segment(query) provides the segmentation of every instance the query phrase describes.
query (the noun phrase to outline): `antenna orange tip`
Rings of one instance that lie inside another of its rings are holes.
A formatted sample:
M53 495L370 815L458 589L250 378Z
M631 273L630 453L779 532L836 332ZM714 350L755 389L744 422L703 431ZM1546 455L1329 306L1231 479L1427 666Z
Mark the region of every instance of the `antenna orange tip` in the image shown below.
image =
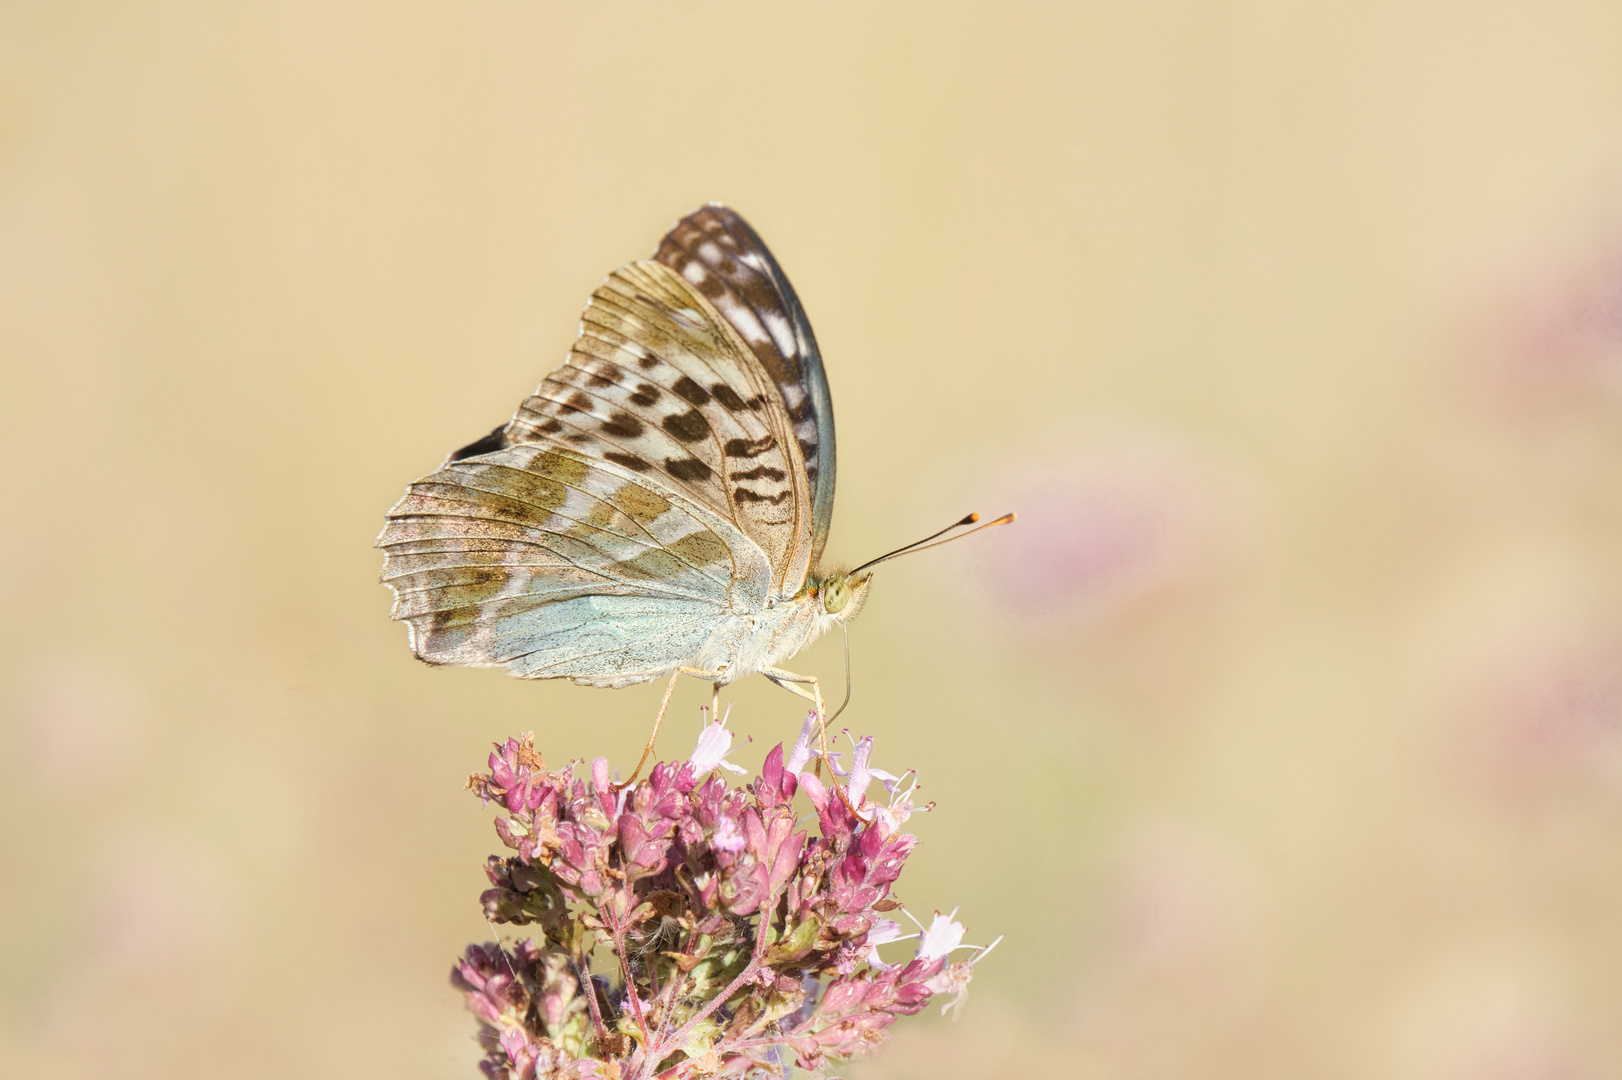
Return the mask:
M971 512L964 520L962 523L972 524L979 520L979 516L977 512Z

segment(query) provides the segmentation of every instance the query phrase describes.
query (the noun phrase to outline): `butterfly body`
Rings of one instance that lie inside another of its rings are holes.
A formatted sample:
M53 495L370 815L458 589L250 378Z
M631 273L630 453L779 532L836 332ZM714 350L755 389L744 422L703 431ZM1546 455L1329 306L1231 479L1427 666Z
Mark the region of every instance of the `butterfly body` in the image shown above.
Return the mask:
M394 618L406 622L415 655L429 663L503 667L517 677L566 679L593 686L625 686L688 669L720 685L759 671L780 682L806 681L779 667L826 629L855 617L869 580L822 572L818 565L831 518L835 460L832 407L815 339L791 286L757 235L733 211L711 204L676 224L653 259L619 268L596 290L582 318L579 338L565 363L545 379L505 425L451 455L440 469L416 482L391 510L377 544L386 552L382 579L395 590Z
M715 631L705 645L685 666L724 674L726 678L715 681L726 684L748 675L778 669L801 650L830 629L855 617L855 609L829 615L819 594L808 590L797 596L771 599L762 611L729 616Z

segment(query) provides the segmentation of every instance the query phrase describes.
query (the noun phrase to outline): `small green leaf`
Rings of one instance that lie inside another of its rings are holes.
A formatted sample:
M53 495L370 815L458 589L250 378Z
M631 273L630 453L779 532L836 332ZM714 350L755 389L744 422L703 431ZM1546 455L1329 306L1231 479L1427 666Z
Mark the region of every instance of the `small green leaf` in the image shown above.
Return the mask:
M779 943L767 951L764 962L768 965L775 965L799 959L808 953L816 943L820 922L813 914L800 923Z

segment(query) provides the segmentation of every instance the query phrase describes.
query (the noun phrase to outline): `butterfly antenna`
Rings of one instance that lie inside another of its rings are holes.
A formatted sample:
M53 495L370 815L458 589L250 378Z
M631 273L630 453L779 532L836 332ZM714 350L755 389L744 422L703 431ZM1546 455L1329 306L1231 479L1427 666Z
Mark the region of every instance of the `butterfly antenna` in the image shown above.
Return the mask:
M1017 516L1012 511L994 520L981 524L943 540L938 539L954 530L979 523L979 514L971 513L964 518L935 533L920 540L904 546L861 565L851 572L852 575L900 555L920 551L965 537L981 530L1014 522Z
M845 694L843 702L833 715L825 722L830 724L838 719L850 702L852 693L850 654L848 636L848 624L841 624L844 640L845 676Z

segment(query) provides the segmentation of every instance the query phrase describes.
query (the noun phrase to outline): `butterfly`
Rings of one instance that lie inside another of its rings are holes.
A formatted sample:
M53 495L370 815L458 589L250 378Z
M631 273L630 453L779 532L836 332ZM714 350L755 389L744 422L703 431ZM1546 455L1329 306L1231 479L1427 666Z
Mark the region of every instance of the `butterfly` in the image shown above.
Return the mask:
M833 510L836 469L834 418L828 382L812 328L789 280L756 232L733 209L710 203L677 222L651 258L619 267L591 295L570 353L502 427L450 454L441 468L415 482L389 512L376 544L385 553L381 580L395 592L391 617L406 624L414 654L428 663L503 667L514 676L616 688L669 676L660 718L680 673L722 686L756 672L823 707L817 680L781 666L819 635L854 618L867 599L873 565L934 540L934 536L848 571L821 568ZM939 535L977 520L972 514Z

